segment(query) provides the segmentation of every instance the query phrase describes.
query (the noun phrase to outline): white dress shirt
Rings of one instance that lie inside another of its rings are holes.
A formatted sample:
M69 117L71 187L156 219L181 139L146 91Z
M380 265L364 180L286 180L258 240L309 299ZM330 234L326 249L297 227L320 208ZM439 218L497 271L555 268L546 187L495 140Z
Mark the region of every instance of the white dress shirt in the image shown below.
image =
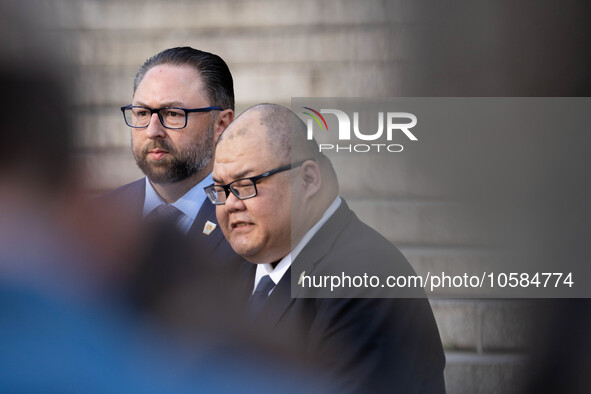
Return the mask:
M318 222L305 234L297 245L293 248L291 252L282 259L280 261L274 268L271 264L257 264L254 284L252 293L254 292L261 278L268 274L275 284L279 283L279 282L293 261L317 232L336 211L341 203L341 199L339 195L336 198L326 210ZM269 294L273 291L272 289Z
M171 204L183 213L182 214L176 224L181 231L186 234L191 227L198 213L207 197L203 188L213 183L212 176L210 173L204 179L191 189L175 202ZM145 196L143 212L144 218L157 207L166 203L158 194L151 183L146 176Z

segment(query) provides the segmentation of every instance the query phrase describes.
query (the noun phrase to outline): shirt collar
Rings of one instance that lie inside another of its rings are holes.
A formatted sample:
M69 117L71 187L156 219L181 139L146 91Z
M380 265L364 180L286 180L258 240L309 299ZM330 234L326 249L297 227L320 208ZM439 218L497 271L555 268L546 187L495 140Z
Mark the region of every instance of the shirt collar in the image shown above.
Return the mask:
M291 252L287 255L274 267L270 264L257 264L253 292L256 287L263 276L269 275L275 284L279 283L284 274L301 251L319 230L329 219L336 211L342 202L340 196L337 196L330 206L326 210L319 221L313 226L308 231L302 238L298 244L293 248Z
M206 198L206 194L203 188L213 183L212 177L211 173L203 179L175 202L171 204L181 211L184 215L188 216L191 220L195 219L202 205ZM145 197L143 213L144 217L157 207L166 203L158 194L147 177L145 178Z

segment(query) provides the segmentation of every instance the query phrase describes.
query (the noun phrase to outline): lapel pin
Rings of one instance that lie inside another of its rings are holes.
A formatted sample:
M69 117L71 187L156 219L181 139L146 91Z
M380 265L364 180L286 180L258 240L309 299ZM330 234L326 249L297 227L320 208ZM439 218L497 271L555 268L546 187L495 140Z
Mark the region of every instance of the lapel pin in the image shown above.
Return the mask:
M208 220L205 225L203 231L204 234L209 235L213 232L212 231L218 226L216 224Z
M307 272L303 271L300 276L298 281L297 285L301 285L303 281L304 277L306 273Z

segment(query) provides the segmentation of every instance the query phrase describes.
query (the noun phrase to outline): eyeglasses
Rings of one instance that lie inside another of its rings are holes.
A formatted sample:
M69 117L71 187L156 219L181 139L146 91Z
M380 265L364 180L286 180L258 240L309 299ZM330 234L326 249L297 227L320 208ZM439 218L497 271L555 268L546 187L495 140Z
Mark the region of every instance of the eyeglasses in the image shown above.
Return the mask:
M126 124L130 127L135 128L143 128L149 126L152 116L152 114L157 113L159 120L164 127L171 129L181 129L186 127L187 123L187 114L193 112L209 112L215 110L224 110L219 107L210 107L190 109L175 107L166 107L153 109L148 107L142 106L129 105L121 107Z
M257 194L256 182L269 176L301 166L304 162L312 159L305 160L279 167L253 177L243 178L236 180L226 185L211 185L204 188L206 194L212 203L216 205L220 205L225 204L228 197L231 191L239 200L245 200L256 196Z

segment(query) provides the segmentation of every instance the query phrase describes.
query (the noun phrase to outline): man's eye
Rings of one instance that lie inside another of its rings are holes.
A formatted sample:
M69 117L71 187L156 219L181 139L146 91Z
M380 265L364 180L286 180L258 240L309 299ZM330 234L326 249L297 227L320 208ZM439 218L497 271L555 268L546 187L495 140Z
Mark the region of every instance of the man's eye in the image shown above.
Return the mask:
M242 180L232 184L232 186L236 189L243 189L251 186L252 184L253 183L249 180Z
M137 111L136 114L139 118L140 117L148 116L149 112L144 110L140 110L142 111Z

